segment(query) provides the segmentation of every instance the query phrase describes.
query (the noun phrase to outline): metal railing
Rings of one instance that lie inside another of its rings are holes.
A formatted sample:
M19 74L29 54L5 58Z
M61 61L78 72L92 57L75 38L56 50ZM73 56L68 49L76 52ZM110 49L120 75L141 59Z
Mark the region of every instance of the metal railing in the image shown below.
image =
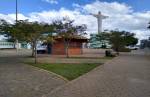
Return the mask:
M7 48L15 48L15 43L13 42L4 42L0 41L0 49Z

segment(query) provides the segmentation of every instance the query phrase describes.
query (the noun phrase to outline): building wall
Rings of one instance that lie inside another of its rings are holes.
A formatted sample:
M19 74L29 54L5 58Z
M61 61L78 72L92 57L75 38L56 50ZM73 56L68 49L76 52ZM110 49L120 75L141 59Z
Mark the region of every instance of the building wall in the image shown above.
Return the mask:
M69 48L68 51L69 55L77 55L82 54L82 43L78 42L70 42ZM59 41L59 42L54 43L52 46L52 54L57 55L65 55L65 46L64 42Z
M80 48L69 48L68 52L70 56L71 55L78 55L82 54L82 49Z
M88 45L90 46L87 48L93 48L94 49L99 48L103 48L103 46L106 46L106 48L111 48L112 47L110 43L108 42L110 41L103 40L103 43L102 41L98 41L96 38L96 35L98 34L91 34L90 36L90 40Z
M64 55L65 53L64 43L62 42L55 42L57 43L53 43L52 46L52 54L57 55Z

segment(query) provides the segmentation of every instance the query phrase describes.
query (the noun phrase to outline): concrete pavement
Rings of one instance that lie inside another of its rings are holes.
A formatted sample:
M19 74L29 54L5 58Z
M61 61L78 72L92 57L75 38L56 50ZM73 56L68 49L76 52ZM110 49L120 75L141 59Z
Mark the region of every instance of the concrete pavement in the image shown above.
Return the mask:
M15 54L15 53L13 50L11 53L11 51L4 53L6 52L2 51L0 53L0 97L41 97L41 96L50 92L54 89L60 86L65 84L66 82L66 81L62 79L51 73L46 72L42 70L38 69L28 65L24 64L21 62L24 57L23 54L19 56L20 55Z
M43 97L150 97L150 61L148 57L144 55L144 53L140 51L136 51L130 54L125 54L121 55L113 60L107 63L102 66L100 66L97 68L75 80L65 85L54 90L50 93L43 95Z

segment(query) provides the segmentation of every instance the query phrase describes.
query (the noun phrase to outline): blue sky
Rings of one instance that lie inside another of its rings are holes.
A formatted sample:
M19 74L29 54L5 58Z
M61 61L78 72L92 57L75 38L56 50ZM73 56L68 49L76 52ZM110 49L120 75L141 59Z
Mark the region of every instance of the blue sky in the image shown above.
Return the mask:
M73 8L72 4L75 3L82 5L83 5L94 2L96 0L57 0L58 2L58 4L50 4L46 2L42 2L45 0L18 0L19 6L19 12L25 14L27 14L33 12L39 12L45 10L50 10L54 9L58 10L62 7L69 9L73 9ZM128 5L133 7L134 11L146 11L150 10L150 5L149 7L150 1L150 0L100 0L98 1L114 2L114 1L122 3L126 3ZM0 13L7 14L16 12L15 11L15 0L1 0L0 3Z
M32 12L37 12L45 10L49 10L54 9L58 10L62 7L70 9L73 9L72 4L75 3L84 4L92 2L92 0L91 1L89 0L57 0L58 2L58 4L51 4L47 2L44 2L44 0L18 0L19 12L25 14ZM1 0L0 3L1 1L0 5L1 9L0 7L0 13L2 13L7 14L16 12L15 11L15 0Z

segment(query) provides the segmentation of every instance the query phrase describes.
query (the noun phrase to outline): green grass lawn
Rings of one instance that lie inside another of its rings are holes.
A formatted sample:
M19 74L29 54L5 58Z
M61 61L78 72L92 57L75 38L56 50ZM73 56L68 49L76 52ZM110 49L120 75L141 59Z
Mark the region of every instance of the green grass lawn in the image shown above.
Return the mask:
M56 63L51 64L53 63L46 64L48 63L43 64L45 63L38 64L34 64L30 63L30 65L44 69L55 73L60 75L68 79L68 80L72 80L90 71L96 67L100 65L101 65L101 63L99 64L95 63L97 64L92 63L92 64L85 63L79 64L69 64L71 63L67 64L61 64L63 63L59 64L60 63L56 64Z

